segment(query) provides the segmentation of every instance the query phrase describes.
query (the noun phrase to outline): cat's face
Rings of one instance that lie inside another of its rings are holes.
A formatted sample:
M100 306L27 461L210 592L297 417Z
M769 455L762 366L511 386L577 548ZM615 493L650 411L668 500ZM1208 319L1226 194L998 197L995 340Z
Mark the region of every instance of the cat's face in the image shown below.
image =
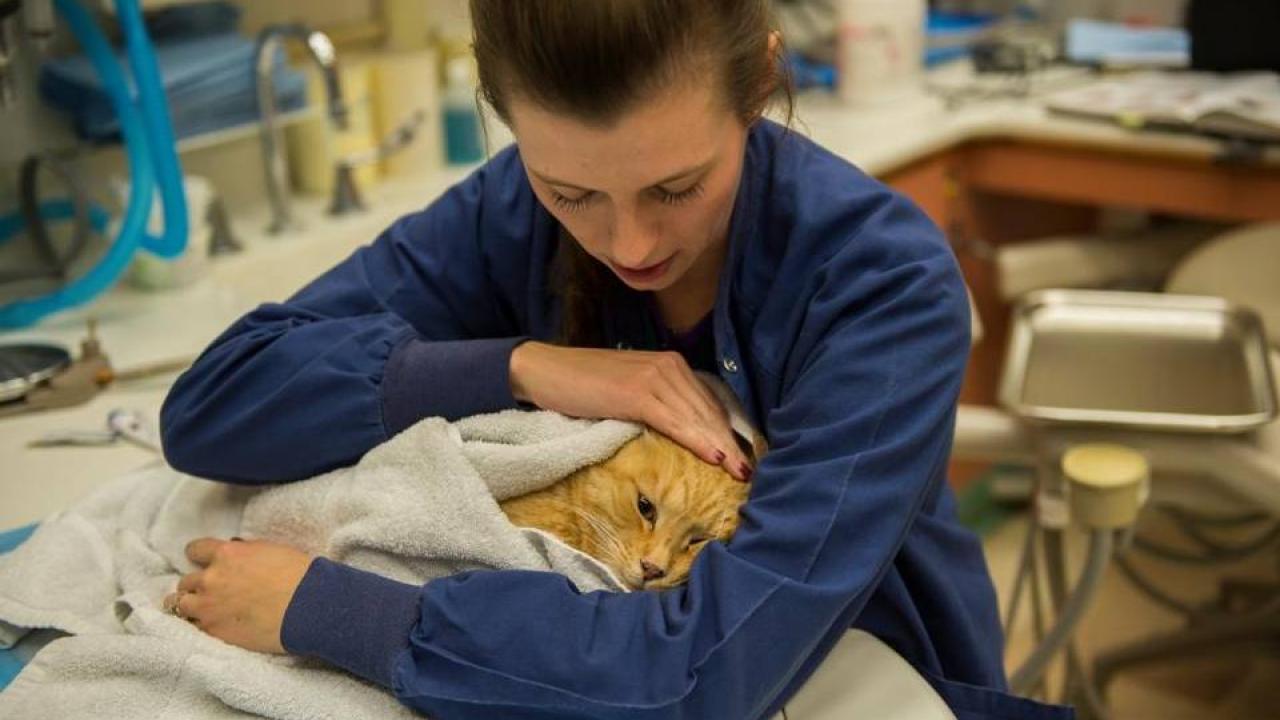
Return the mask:
M584 471L582 490L588 499L577 508L581 513L589 508L590 518L580 516L587 526L583 538L584 550L606 564L632 589L663 589L685 583L695 557L712 540L728 541L738 527L740 506L747 500L749 486L736 480L721 468L704 462L683 447L657 433L647 431L621 449L612 459Z

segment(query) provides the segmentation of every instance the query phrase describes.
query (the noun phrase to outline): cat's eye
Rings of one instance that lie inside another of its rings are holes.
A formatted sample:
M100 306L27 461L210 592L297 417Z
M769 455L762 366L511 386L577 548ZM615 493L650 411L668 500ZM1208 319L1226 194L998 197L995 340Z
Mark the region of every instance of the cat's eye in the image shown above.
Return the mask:
M656 522L656 508L650 500L642 494L638 496L637 507L642 517L646 520L652 523Z

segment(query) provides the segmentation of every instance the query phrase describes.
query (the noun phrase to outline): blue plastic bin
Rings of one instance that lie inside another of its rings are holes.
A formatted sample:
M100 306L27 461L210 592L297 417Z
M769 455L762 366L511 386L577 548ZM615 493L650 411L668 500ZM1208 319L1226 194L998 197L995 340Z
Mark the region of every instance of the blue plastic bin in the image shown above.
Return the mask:
M0 689L5 688L17 675L25 665L29 658L14 650L0 650ZM37 525L34 524L0 533L0 554L6 553L17 547L32 535L36 529Z

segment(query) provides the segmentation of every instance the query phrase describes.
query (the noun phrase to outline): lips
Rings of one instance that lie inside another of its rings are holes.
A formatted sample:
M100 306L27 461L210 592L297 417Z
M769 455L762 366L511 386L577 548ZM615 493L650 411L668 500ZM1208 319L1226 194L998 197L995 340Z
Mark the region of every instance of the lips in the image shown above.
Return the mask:
M662 262L642 268L631 268L612 263L611 265L615 271L622 279L634 283L641 283L650 282L663 276L670 267L675 256L673 255Z

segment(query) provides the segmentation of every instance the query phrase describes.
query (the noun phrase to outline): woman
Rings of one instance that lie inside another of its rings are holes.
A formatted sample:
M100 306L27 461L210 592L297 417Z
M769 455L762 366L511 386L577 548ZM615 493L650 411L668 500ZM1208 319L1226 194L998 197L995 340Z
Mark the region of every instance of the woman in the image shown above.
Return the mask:
M765 0L471 0L483 94L514 132L516 143L423 211L407 216L284 304L261 306L224 333L176 384L163 409L165 454L177 469L230 482L260 483L302 478L343 465L425 416L453 418L526 404L578 416L641 420L744 479L750 472L717 404L691 375L691 368L718 372L766 431L772 451L754 472L752 496L734 541L704 550L685 588L663 593L582 595L556 575L524 572L465 573L414 588L270 543L200 539L189 546L191 560L207 568L183 578L174 597L180 613L223 640L254 649L316 656L393 690L403 702L434 717L769 718L804 681L850 624L878 635L929 677L954 707L975 713L1028 712L1032 704L1005 697L995 598L978 542L957 524L944 472L970 337L964 286L946 242L914 206L824 150L761 117L772 94L784 84Z

